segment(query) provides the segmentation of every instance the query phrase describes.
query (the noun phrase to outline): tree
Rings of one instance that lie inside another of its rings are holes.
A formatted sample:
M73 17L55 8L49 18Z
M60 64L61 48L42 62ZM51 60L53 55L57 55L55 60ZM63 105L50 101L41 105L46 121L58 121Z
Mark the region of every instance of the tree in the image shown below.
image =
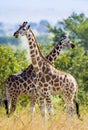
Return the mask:
M53 33L54 35L53 40L55 43L58 39L60 37L65 33L67 33L72 40L74 41L74 38L77 43L77 45L79 45L80 47L80 45L84 47L85 51L87 51L88 49L88 17L87 19L83 13L82 13L78 15L77 14L73 12L73 14L66 19L62 20L64 21L58 22L58 23L57 25L53 27L50 25L48 27L49 31Z
M80 102L84 104L88 105L88 51L87 53L88 49L88 18L86 18L84 14L80 14L78 15L75 13L73 13L73 14L66 19L65 18L62 22L58 22L58 24L53 27L50 25L48 25L49 32L53 34L52 40L54 44L59 39L66 33L68 34L72 42L73 41L77 46L75 47L77 48L72 50L72 49L62 53L55 62L54 64L57 69L67 72L71 73L74 76L78 83L79 89L79 94Z
M65 33L60 27L59 30L56 26L52 27L49 23L48 26L47 25L49 32L53 34L53 36L51 40L53 41L53 45L55 45L65 34Z
M14 51L13 49L9 48L4 45L1 45L0 48L0 99L2 98L3 94L4 90L3 92L4 88L4 82L9 75L12 74L19 73L23 70L28 66L28 61L26 55L26 51L24 50L22 51L18 50Z

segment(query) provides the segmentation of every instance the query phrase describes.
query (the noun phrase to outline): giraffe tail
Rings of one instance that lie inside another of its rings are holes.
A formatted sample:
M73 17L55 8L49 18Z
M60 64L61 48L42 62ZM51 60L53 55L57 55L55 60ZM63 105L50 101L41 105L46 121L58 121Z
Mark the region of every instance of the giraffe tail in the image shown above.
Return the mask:
M75 101L76 109L76 113L79 119L80 119L80 114L79 109L79 105L78 101Z
M79 119L80 119L80 115L79 108L78 95L78 86L77 89L75 97L75 102L74 100L76 108L76 113Z
M5 106L7 116L9 114L8 111L8 100L6 98L3 102Z

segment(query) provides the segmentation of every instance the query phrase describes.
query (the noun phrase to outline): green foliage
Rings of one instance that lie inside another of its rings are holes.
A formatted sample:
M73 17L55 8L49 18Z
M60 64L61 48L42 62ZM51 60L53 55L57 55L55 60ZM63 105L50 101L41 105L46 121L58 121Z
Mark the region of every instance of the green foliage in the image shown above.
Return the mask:
M88 18L86 18L84 14L76 15L78 14L74 13L69 17L67 18L69 19L65 19L62 23L63 26L66 31L70 32L70 37L75 38L78 40L78 44L80 44L85 47L85 51L86 50L88 49Z
M49 54L52 49L54 46L54 44L58 42L65 33L68 33L71 40L77 45L75 49L70 49L70 48L65 51L62 52L62 54L60 54L54 64L55 68L56 68L59 70L67 72L73 75L77 81L79 88L79 97L80 103L88 105L88 51L87 53L88 47L88 18L85 17L84 14L77 15L76 13L73 13L71 16L61 22L59 22L59 25L62 25L58 28L57 26L53 27L49 24L48 23L48 28L51 34L54 34L49 36L51 36L51 39L48 45L48 42L46 38L41 38L43 44L40 45L40 48L43 54L45 55ZM5 79L11 74L17 73L22 71L22 70L28 66L28 62L26 56L26 51L22 51L18 50L15 51L5 46L0 46L0 98L2 97L3 87ZM29 102L29 98L23 97L22 99L21 97L19 103L23 105L24 106L26 106L25 102ZM54 103L56 103L58 99L60 103L62 103L62 99L61 101L59 95L52 97Z
M52 27L49 23L48 26L49 32L52 32L53 34L52 40L54 45L60 40L65 33L60 27L59 30L56 26Z
M49 54L54 46L52 45L54 44L47 44L46 43L38 45L40 46L40 49L43 55L45 56Z
M63 36L64 32L65 33L69 34L70 39L77 45L76 49L70 50L62 53L55 62L55 68L56 68L63 71L70 73L74 76L78 83L79 89L79 98L81 103L84 104L88 105L88 18L86 18L84 14L80 14L78 15L75 13L73 13L73 14L66 19L65 18L62 22L58 22L59 27L59 29L57 25L54 27L53 28L50 24L48 27L49 30L53 35L52 39L54 44L59 39Z
M66 19L65 18L62 22L58 22L58 25L60 25L59 29L57 26L53 27L49 25L49 28L48 26L50 33L51 31L54 35L53 40L54 42L58 41L59 36L60 37L65 33L69 34L69 36L74 42L74 38L76 40L77 44L83 46L86 51L88 50L88 18L86 18L84 14L80 14L78 15L75 13L73 13L73 14Z
M18 73L22 71L23 70L28 66L28 61L26 56L26 52L25 50L23 51L18 50L14 51L13 49L9 48L4 45L1 45L0 48L0 98L2 98L3 91L4 87L4 82L9 75L12 74Z
M76 47L76 49L67 51L63 53L63 54L59 56L57 60L56 59L54 66L55 64L55 68L59 69L59 70L67 72L73 75L77 81L78 82L79 90L79 98L81 103L85 103L88 104L88 53L85 54L84 51L83 47Z

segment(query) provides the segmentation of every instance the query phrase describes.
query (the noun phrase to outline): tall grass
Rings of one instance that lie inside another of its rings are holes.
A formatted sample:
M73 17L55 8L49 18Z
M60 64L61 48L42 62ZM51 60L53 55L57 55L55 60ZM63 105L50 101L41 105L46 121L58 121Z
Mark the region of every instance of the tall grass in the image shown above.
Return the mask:
M44 127L44 123L42 119L40 111L38 107L39 106L36 106L36 110L34 114L33 119L31 119L29 112L29 106L25 108L22 108L22 110L17 109L15 113L8 118L5 114L5 110L4 109L0 109L1 110L0 115L0 130L88 130L88 115L87 110L82 110L82 107L81 110L81 116L83 119L81 122L75 115L74 120L70 120L70 118L67 122L66 120L65 111L66 110L61 107L55 108L55 115L52 120L52 121L47 118L49 118L48 113L46 119L45 125Z

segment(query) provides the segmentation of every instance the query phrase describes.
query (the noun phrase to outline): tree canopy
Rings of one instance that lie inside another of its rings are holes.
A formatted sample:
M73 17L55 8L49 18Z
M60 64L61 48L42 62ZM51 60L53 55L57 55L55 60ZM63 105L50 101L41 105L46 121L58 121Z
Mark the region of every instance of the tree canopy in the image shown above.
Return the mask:
M61 54L60 55L57 59L54 64L57 69L67 72L71 73L74 76L78 83L79 89L79 93L80 101L85 104L85 103L88 104L88 18L83 14L81 14L77 15L77 14L73 12L73 14L66 19L62 20L64 21L58 22L53 28L49 23L48 27L49 31L53 34L52 40L54 45L58 40L60 40L63 35L67 33L69 37L74 44L76 44L76 48L72 50L72 49L65 51Z
M53 27L49 24L48 26L50 33L51 31L54 35L53 40L54 44L64 33L67 33L72 40L75 41L76 44L82 46L83 46L86 51L88 50L88 18L82 13L78 15L77 14L73 12L73 14L66 19L63 20L63 21L56 23L58 24Z
M26 56L26 52L24 49L23 51L19 50L14 51L13 49L9 48L4 45L1 45L0 48L0 99L2 98L3 94L4 90L3 92L4 88L4 82L9 75L12 74L19 73L23 70L28 66L28 61Z

